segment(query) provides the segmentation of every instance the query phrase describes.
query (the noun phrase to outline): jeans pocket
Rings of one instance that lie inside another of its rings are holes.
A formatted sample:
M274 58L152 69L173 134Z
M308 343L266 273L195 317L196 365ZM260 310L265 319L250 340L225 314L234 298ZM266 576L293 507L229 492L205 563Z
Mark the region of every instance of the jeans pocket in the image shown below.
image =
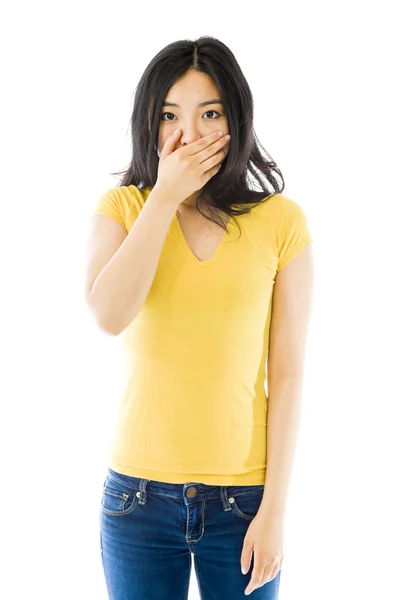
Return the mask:
M233 509L234 513L243 519L252 520L256 515L259 509L263 496L264 486L261 486L260 489L246 493L231 493L229 500Z
M140 491L132 488L119 481L112 479L107 475L106 479L103 485L103 491L101 501L101 508L103 513L114 516L122 516L132 513L138 502L138 497L135 493Z

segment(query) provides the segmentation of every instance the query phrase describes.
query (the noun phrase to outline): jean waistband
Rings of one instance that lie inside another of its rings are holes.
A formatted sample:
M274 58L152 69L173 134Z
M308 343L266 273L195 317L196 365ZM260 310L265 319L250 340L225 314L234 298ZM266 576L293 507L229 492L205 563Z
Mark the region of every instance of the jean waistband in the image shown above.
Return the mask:
M108 466L108 478L117 482L120 482L133 490L141 490L168 495L177 499L181 500L186 497L198 500L209 500L219 498L223 496L246 494L262 490L264 486L263 484L255 485L245 485L237 486L229 485L225 486L221 485L211 485L195 481L182 484L164 482L126 475L115 471Z

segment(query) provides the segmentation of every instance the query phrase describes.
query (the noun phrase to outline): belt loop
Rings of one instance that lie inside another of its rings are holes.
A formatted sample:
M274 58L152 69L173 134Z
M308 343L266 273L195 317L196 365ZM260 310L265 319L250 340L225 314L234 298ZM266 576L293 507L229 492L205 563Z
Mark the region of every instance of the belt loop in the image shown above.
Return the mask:
M139 490L138 494L137 494L139 498L138 503L143 505L146 504L147 500L147 494L146 487L149 480L147 479L141 478L139 484Z
M226 486L222 486L220 490L220 495L224 510L225 511L233 510L232 509L230 502L229 504L226 488Z

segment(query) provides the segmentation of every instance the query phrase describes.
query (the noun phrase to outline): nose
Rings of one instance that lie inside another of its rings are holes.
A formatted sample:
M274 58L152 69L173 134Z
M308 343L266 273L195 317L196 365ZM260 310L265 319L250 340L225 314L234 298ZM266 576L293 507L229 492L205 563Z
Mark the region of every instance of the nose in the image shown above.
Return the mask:
M180 137L180 144L184 146L193 142L196 141L202 137L200 133L194 128L186 127L184 127L182 133Z

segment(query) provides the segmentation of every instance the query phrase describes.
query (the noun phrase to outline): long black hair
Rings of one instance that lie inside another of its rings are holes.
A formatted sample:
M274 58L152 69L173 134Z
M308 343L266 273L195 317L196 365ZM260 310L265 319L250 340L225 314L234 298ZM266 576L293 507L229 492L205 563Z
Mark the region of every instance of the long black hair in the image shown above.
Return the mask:
M157 152L160 114L165 96L173 83L191 69L207 74L212 78L220 92L225 109L231 138L228 152L219 171L205 184L196 202L197 209L207 218L225 228L225 224L218 216L219 211L233 218L237 215L249 213L255 205L284 190L284 181L281 172L272 158L262 147L253 129L253 99L249 86L233 53L224 43L211 36L202 36L194 41L185 39L170 43L155 55L146 68L135 90L134 106L131 118L132 160L126 170L110 174L123 175L119 185L124 186L134 185L140 189L156 185L159 159ZM199 203L206 206L211 217L200 210ZM254 179L259 186L260 191L251 188ZM261 147L270 160L261 155ZM274 190L268 189L268 182Z

